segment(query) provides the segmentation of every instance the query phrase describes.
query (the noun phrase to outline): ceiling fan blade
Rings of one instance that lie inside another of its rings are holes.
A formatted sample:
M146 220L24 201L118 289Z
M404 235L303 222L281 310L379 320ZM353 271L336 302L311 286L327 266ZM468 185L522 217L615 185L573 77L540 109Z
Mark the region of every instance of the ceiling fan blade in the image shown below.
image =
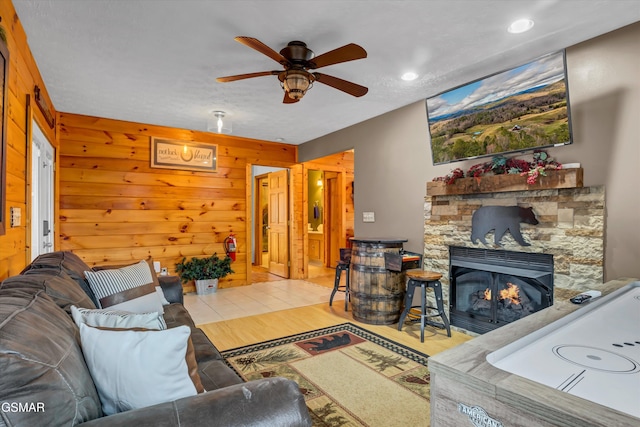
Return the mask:
M368 92L368 88L339 78L324 74L318 73L312 73L317 81L342 91L356 97L360 97L364 95Z
M283 56L271 48L255 38L243 36L238 36L233 39L238 42L256 50L261 53L271 58L277 62L283 65L287 64L288 60Z
M284 104L288 104L295 103L299 101L299 99L294 99L289 97L288 93L285 92L283 102Z
M243 74L223 77L218 77L216 80L219 82L230 82L245 79L256 77L271 75L276 75L280 73L280 71L262 71L264 72L259 72Z
M362 59L367 57L367 53L364 48L356 44L351 43L320 55L314 58L309 61L309 69L315 69L326 66L358 59Z

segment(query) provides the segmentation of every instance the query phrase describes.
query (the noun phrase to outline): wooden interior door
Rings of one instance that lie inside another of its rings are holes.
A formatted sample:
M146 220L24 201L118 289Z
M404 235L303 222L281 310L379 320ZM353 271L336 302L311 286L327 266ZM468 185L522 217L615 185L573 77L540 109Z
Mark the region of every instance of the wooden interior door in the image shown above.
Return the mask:
M288 194L288 169L269 173L269 265L268 269L270 273L286 278L289 278L289 223Z

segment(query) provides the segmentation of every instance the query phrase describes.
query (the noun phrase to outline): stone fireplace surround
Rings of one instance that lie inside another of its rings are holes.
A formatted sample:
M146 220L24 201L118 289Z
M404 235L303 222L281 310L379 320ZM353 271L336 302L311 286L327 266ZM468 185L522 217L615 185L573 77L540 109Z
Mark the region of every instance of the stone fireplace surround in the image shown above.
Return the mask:
M424 269L441 272L446 311L449 307L449 247L454 246L552 254L554 261L554 300L569 297L603 282L605 197L604 186L574 188L496 192L481 194L448 195L426 196L424 207L425 230L424 239ZM486 235L487 245L471 242L471 218L474 211L483 206L511 206L532 207L540 224L534 226L522 223L520 229L525 239L532 246L521 246L507 232L498 246L493 244L493 231Z

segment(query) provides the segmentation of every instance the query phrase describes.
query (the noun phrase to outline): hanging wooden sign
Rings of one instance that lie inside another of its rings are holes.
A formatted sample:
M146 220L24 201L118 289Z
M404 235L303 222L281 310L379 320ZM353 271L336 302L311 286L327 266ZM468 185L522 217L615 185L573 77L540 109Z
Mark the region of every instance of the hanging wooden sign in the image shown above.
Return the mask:
M183 141L151 137L151 168L157 168L187 170L210 172L215 172L217 169L217 145L213 144L200 144L188 141Z

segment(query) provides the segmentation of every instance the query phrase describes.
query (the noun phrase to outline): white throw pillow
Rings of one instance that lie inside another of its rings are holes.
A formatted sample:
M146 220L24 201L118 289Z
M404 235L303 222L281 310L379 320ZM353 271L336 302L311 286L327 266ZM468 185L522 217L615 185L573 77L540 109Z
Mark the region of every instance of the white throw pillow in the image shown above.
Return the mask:
M153 276L148 262L143 260L135 264L118 268L84 272L87 280L98 301L99 308L111 307L113 309L142 313L151 311L164 312L162 299L164 295L157 291L157 287L153 285ZM107 305L106 300L111 300Z
M96 386L102 405L103 412L107 415L170 401L197 394L196 388L190 377L185 357L190 333L189 327L183 326L160 331L122 331L102 330L81 324L80 329L81 343L86 362Z
M163 330L167 329L165 320L162 315L154 311L147 313L134 313L111 309L113 308L103 309L88 309L71 306L71 313L74 320L79 328L81 323L96 327L123 328L142 328L159 330Z

